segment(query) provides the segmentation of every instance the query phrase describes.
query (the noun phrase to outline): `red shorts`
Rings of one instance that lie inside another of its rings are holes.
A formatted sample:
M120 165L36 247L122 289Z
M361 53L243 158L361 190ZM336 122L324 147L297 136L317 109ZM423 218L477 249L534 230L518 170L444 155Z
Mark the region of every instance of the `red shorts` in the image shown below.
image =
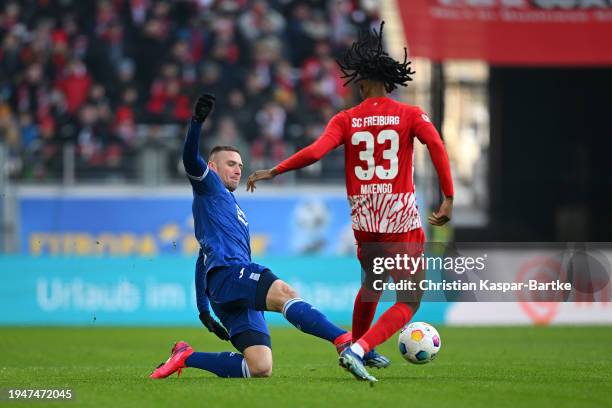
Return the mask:
M374 233L354 230L354 235L357 242L357 257L361 260L362 249L363 243L370 243L401 242L408 243L425 244L426 238L423 228L419 228L403 233Z
M423 228L419 228L408 232L400 234L376 233L369 233L358 231L354 231L357 242L358 250L357 255L362 268L362 289L366 289L365 296L365 301L376 301L380 295L378 290L374 285L374 281L387 281L389 276L396 282L403 280L418 281L424 279L425 271L421 266L409 269L385 268L384 272L374 270L375 258L394 258L399 255L402 257L406 255L411 258L420 258L424 251L425 235ZM397 299L408 303L421 301L422 291L421 290L397 292Z

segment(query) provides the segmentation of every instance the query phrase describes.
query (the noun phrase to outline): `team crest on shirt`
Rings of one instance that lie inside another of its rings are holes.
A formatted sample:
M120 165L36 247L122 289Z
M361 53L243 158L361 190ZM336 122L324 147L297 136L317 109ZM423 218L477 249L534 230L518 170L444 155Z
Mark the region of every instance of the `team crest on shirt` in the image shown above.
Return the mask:
M248 222L246 216L239 206L236 203L237 215L238 219L246 226L248 226Z
M426 121L426 122L430 122L431 124L431 121L428 115L424 113L421 114L422 119Z

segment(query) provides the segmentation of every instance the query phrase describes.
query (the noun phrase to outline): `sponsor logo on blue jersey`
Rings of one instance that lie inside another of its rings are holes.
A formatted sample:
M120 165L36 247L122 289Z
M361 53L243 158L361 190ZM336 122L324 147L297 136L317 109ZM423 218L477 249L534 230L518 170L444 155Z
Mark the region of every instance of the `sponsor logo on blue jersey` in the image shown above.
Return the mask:
M240 207L236 203L237 215L239 220L246 226L248 226L248 222L245 214Z

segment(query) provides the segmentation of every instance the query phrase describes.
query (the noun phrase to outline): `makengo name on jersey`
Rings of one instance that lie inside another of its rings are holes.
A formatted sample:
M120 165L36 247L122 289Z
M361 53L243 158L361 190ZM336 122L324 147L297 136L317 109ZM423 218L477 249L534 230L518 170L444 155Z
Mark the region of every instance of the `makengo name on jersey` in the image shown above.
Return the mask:
M390 183L383 184L365 184L360 186L360 194L382 194L393 193L393 185Z
M351 126L354 128L361 127L375 126L400 125L400 116L386 116L378 115L376 116L370 116L362 118L352 118L352 122Z

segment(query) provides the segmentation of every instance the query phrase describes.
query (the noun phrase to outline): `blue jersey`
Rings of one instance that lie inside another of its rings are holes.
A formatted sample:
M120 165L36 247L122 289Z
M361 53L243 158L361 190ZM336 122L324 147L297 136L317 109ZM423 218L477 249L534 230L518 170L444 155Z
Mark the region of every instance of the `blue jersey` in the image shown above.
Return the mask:
M237 202L233 194L225 186L218 175L206 165L203 175L198 178L188 174L193 190L193 203L192 207L196 237L201 247L201 252L204 257L204 269L206 273L215 267L228 266L240 264L244 265L251 262L250 238L247 218Z
M200 249L195 270L195 280L197 307L200 313L209 313L209 301L207 293L207 274L212 268L223 267L250 263L251 259L249 230L246 216L237 203L234 196L225 186L217 174L208 167L199 153L199 141L202 124L192 119L186 137L183 152L183 161L186 172L193 188L193 203L192 207L195 229L195 235L200 245Z

